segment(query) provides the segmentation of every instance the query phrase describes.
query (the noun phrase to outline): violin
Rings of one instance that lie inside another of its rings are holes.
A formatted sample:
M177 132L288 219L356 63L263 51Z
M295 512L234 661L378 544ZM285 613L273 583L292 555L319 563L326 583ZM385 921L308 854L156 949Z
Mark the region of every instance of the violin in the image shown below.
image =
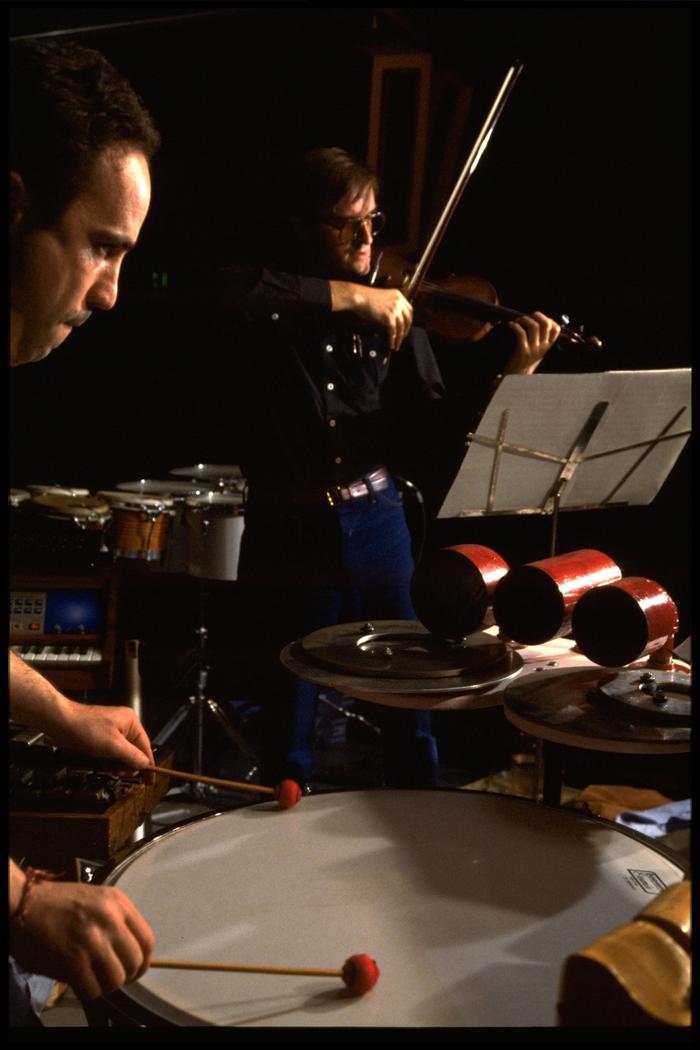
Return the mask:
M495 287L485 278L463 275L452 275L436 281L422 280L412 295L416 324L451 341L477 342L490 331L495 324L519 320L526 312L501 305ZM410 284L413 271L411 265L397 253L385 249L377 254L369 281L377 286L397 288L410 295ZM597 337L584 335L583 328L572 328L568 316L562 315L560 333L554 346L577 346L591 350L601 350L602 342Z
M523 63L517 61L509 69L453 189L417 264L412 268L395 253L381 251L371 272L370 283L375 284L378 280L387 287L398 287L418 311L416 323L450 340L475 341L487 333L494 324L518 320L528 312L500 306L495 288L488 281L473 277L450 277L442 281L427 281L425 276L464 190L480 159L523 67ZM562 328L556 343L568 343L599 350L603 345L597 337L584 337L582 330L571 329L569 318L562 315Z

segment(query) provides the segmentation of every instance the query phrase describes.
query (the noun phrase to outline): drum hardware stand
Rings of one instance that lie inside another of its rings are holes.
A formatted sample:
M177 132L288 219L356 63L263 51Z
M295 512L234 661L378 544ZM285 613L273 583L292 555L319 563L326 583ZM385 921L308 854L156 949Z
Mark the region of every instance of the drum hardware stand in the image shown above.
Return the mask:
M376 734L381 734L381 729L364 716L356 712L348 710L341 705L335 703L327 697L325 693L318 691L318 701L326 705L349 722L351 720L356 720L370 731Z
M203 773L204 730L206 712L213 716L237 748L252 763L242 779L251 781L258 769L257 757L217 702L206 695L207 684L210 667L206 661L206 654L205 650L208 630L204 622L204 590L203 583L200 579L199 592L200 623L195 631L198 641L198 650L193 670L196 670L196 692L188 697L153 739L152 744L159 746L166 742L175 731L192 713L194 717L193 762L192 772L196 775ZM191 791L193 797L199 801L211 798L216 789L200 784L193 784L185 789Z

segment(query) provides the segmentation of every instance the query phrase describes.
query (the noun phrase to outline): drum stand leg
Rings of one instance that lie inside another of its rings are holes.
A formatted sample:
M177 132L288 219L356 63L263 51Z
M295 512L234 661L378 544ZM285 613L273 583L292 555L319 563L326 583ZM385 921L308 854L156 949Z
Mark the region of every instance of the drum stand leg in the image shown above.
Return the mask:
M556 805L561 805L561 794L563 782L563 751L561 746L547 740L542 740L543 785L542 800L545 804Z
M204 663L204 651L208 630L202 623L196 630L199 640L199 654L197 672L197 686L196 693L188 698L153 739L152 744L161 746L185 720L190 714L194 714L193 765L192 772L196 775L203 774L203 761L205 718L207 712L218 722L232 741L248 758L252 763L244 779L249 780L257 771L257 759L255 755L232 724L219 704L205 695L209 671L209 666ZM211 790L200 784L192 784L190 790L194 798L201 801L211 796Z

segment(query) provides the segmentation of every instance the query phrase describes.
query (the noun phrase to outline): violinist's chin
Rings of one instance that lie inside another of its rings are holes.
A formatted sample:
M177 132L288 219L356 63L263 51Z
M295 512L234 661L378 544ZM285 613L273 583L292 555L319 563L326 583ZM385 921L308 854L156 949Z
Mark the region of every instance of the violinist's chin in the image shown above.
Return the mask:
M364 276L369 272L371 263L371 249L367 244L361 247L353 250L348 254L348 269L358 276Z

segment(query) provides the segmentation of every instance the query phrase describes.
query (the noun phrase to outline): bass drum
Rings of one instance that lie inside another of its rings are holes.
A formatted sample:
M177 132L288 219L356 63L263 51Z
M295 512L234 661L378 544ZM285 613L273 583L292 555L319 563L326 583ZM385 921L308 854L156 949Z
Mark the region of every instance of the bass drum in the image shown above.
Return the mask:
M328 1027L556 1027L560 975L567 956L630 920L664 888L684 879L680 863L631 832L596 818L515 798L455 790L379 791L311 795L286 812L270 802L205 817L167 832L140 847L106 878L130 897L155 930L155 957L230 963L339 969L350 955L368 953L382 971L377 985L361 998L350 995L338 978L155 969L109 998L112 1024L153 1026Z

